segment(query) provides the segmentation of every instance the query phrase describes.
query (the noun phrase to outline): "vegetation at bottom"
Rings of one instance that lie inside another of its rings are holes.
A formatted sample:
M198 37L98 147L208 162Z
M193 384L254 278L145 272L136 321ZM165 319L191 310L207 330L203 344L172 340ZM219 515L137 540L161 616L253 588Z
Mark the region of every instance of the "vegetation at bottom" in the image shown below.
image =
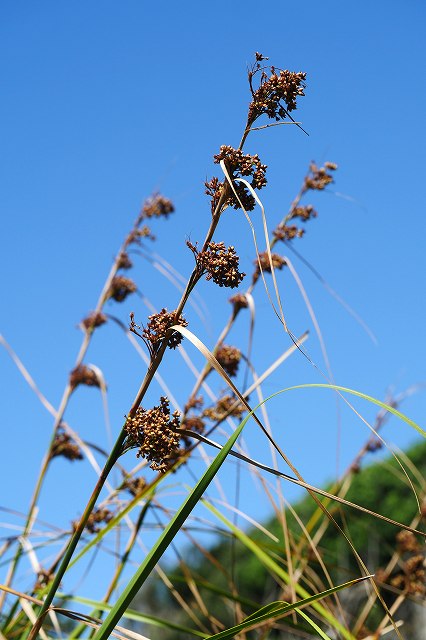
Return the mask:
M224 536L205 553L193 547L183 553L185 564L168 568L168 577L176 590L192 609L198 606L188 577L197 585L209 616L221 620L231 627L235 618L235 600L250 613L257 605L285 598L283 592L291 599L288 587L283 585L250 550L235 538ZM348 537L356 544L357 551L376 580L385 601L390 608L398 601L402 583L409 596L401 612L408 638L421 637L422 630L416 627L424 601L425 572L421 561L417 569L418 575L409 575L411 558L422 555L422 541L409 532L395 529L392 524L366 516L343 505L337 505L329 509ZM322 560L335 584L348 581L359 575L359 566L346 541L329 521L323 533L324 521L316 512L315 503L307 496L285 510L285 520L294 549L295 571L302 567L320 585L324 580ZM372 510L378 509L391 518L409 522L416 518L416 506L409 483L402 473L398 462L388 455L385 459L361 465L356 464L351 468L352 480L346 499ZM170 592L158 578L154 578L132 604L133 608L151 612L167 609L169 618L184 626L190 624L190 619ZM286 566L285 543L282 520L274 517L262 524L269 533L277 538L274 542L256 527L251 527L246 533L264 551ZM426 442L420 441L404 452L413 470L408 475L413 482L426 475ZM343 598L345 612L352 621L358 618L366 604L368 594L363 586L354 591L349 591ZM277 631L271 630L269 638L288 638L313 637L308 625L299 622L297 632L290 615ZM368 612L362 630L366 637L378 626L382 614L377 603ZM305 544L300 522L305 523L312 538L321 533L320 542L315 546L316 554ZM150 634L153 639L178 637L175 632L162 629ZM235 592L229 591L232 581L236 588ZM426 502L422 508L426 519ZM208 618L201 619L208 625Z

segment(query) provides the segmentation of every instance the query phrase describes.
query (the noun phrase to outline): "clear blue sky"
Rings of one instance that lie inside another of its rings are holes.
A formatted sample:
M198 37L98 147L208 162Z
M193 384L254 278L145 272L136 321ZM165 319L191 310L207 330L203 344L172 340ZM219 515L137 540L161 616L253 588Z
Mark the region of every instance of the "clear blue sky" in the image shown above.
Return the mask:
M130 0L126 2L3 2L0 9L1 123L1 217L2 294L0 328L51 402L57 405L82 337L75 325L94 306L113 256L147 195L159 188L176 203L174 218L156 225L157 250L186 276L193 265L184 240L201 241L209 222L209 204L203 193L203 181L218 171L211 160L221 144L238 145L249 99L245 68L259 50L278 66L308 73L306 95L296 113L310 137L294 127L280 127L253 134L246 147L269 165L269 186L262 194L272 226L283 216L297 191L310 160L338 162L335 186L312 200L320 213L296 247L371 327L379 342L376 346L301 263L294 259L320 321L336 381L383 399L389 385L398 391L425 380L425 254L424 157L426 104L424 43L425 11L424 2L281 2L265 6L251 0L231 3L152 3ZM0 352L2 447L0 505L25 510L53 424L4 351ZM336 468L337 424L334 398L318 390L275 401L270 410L280 444L310 481L318 484L333 476ZM144 374L144 366L115 326L101 328L86 360L101 367L109 384L112 429L116 433ZM45 486L40 517L64 525L76 516L95 479L89 468L58 463ZM107 444L98 394L89 388L76 395L65 418L89 440ZM255 363L260 372L287 344L263 295L259 295ZM310 327L309 354L323 367L311 321L288 272L280 277L289 324L297 335ZM211 312L207 329L188 311L194 331L211 347L227 316L226 293L207 283L199 288ZM132 274L155 306L174 308L179 294L142 260ZM235 244L248 271L254 255L247 224L240 213L231 211L216 238ZM265 394L294 383L323 381L299 354L265 385ZM366 428L343 408L340 469L346 465L367 435ZM178 356L168 358L163 372L182 403L192 382ZM416 438L405 425L392 419L386 432L389 442L403 447ZM130 310L143 322L148 312L137 299L107 308L126 321ZM409 399L402 409L421 424L426 406L424 391ZM253 427L248 444L260 456L267 453ZM267 507L249 495L254 517L266 515ZM246 341L247 320L242 319L231 338ZM362 404L363 414L373 421L375 410ZM61 498L61 506L52 507L54 497Z

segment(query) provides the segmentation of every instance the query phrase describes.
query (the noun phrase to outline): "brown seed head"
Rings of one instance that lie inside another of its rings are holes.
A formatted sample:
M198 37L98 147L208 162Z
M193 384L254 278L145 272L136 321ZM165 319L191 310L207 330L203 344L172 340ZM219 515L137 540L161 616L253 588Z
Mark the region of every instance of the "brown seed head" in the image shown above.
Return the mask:
M233 416L239 419L246 409L241 402L237 402L236 396L230 395L225 395L217 401L215 406L205 409L203 413L203 416L213 421L221 421L227 416Z
M142 219L157 217L155 218L162 217L168 218L169 215L175 211L173 203L167 198L158 193L157 193L152 196L144 203L141 214Z
M113 517L113 513L109 510L105 508L98 508L93 511L90 515L86 524L86 528L89 532L93 534L99 532L100 530L99 524L103 523L107 524Z
M253 189L259 190L265 186L267 182L265 174L267 166L261 163L258 155L243 154L241 150L228 145L221 145L219 154L214 156L214 162L219 164L222 159L225 163L228 170L234 179L241 177L247 178L251 177L250 183ZM255 206L255 199L244 185L237 182L234 186L239 198L239 201L233 192L230 193L227 203L237 209L241 208L240 200L243 206L247 210L253 210ZM218 201L223 189L223 184L218 182L213 183L217 178L210 183L206 183L206 193L212 196L212 210L213 208L213 203Z
M220 286L232 288L238 287L246 274L238 272L239 262L239 256L237 255L233 246L226 248L223 242L218 243L210 242L206 251L198 252L195 246L188 241L186 245L193 251L199 271L200 275L207 274L205 279L211 280Z
M311 163L310 168L309 174L306 176L304 185L306 190L310 189L313 190L322 190L329 184L334 182L333 176L331 175L330 171L333 171L337 169L337 165L330 162L326 162L323 167L318 168L315 163Z
M222 367L229 376L232 377L236 375L238 370L239 363L241 359L241 352L238 348L231 346L227 345L223 345L216 351L215 356L217 360Z
M175 311L169 312L164 307L161 312L149 316L149 321L146 328L143 328L142 337L152 353L156 352L160 345L161 341L165 338L168 331L173 325L179 325L183 327L188 326L188 322L181 316L176 319ZM168 338L167 343L168 347L174 349L182 342L183 337L178 331L173 331Z
M53 442L50 455L50 458L61 456L71 461L84 459L79 446L73 442L70 436L66 433L62 431L58 431Z
M278 240L289 241L295 238L301 238L304 234L304 230L299 228L295 225L279 224L273 232L274 235Z
M130 279L123 276L116 275L112 280L109 290L107 294L107 298L111 298L118 302L121 302L125 300L129 294L134 293L137 289L136 284Z
M234 310L236 311L248 307L248 302L246 296L243 294L238 293L230 298L229 297L229 302L234 305Z
M81 364L74 369L70 374L70 378L69 381L70 385L73 390L81 384L85 385L90 386L100 387L99 379L94 371L90 368L85 365Z
M128 478L123 484L123 489L127 489L131 495L136 496L142 493L147 485L146 479L141 476L134 478Z
M107 317L102 312L98 311L98 312L95 311L90 313L87 317L82 320L81 324L86 331L93 330L98 327L107 322Z
M306 73L302 72L292 72L287 70L277 69L273 66L269 67L262 67L261 62L268 59L256 52L256 62L248 74L250 88L252 95L252 101L249 106L248 119L247 127L251 127L254 122L264 113L269 118L278 121L285 119L289 113L297 108L297 96L304 96ZM256 78L259 78L258 88L255 88L254 82Z
M117 262L117 268L126 270L132 268L133 264L129 257L128 253L126 251L122 251L120 255Z
M160 406L155 406L151 409L147 410L139 408L134 416L128 418L125 426L130 446L140 448L136 456L145 458L151 463L150 467L155 470L165 472L170 465L170 461L178 451L180 438L178 431L180 423L178 411L170 415L168 398L160 397Z
M286 265L285 259L278 254L274 253L271 254L272 264L271 268L271 262L269 258L268 252L264 252L258 255L258 259L254 261L255 267L255 271L253 275L253 281L256 281L260 275L260 266L263 272L271 272L272 268L280 270Z

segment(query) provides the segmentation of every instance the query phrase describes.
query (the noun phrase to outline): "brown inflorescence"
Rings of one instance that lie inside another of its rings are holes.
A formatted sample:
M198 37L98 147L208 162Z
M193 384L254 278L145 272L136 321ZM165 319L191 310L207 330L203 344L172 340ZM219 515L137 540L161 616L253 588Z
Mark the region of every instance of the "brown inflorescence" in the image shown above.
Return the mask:
M255 267L255 271L253 275L253 281L255 282L259 278L260 272L260 266L263 272L271 272L272 267L277 270L281 270L286 264L285 259L277 253L271 253L271 261L268 254L268 252L264 252L259 254L257 259L254 261Z
M93 330L98 327L107 322L107 317L101 311L95 311L90 313L87 317L82 320L81 324L86 331Z
M215 406L208 408L203 411L203 416L213 421L220 421L229 415L233 417L240 418L246 409L242 403L237 401L236 396L230 395L225 395L217 401Z
M179 451L180 438L178 431L180 425L179 412L175 412L170 416L169 402L166 397L160 397L160 406L156 406L148 410L139 407L133 417L128 417L125 426L128 436L128 444L131 448L136 447L140 448L136 456L145 458L151 463L150 467L154 470L164 472L169 468L171 460L175 459Z
M111 298L118 302L121 302L125 300L129 294L134 293L137 289L137 287L133 280L123 276L117 275L112 279L107 295L107 299Z
M72 389L74 389L81 384L85 385L90 386L100 387L100 383L98 378L96 374L92 369L85 365L81 364L74 369L70 374L69 383Z
M187 413L192 409L199 409L203 406L204 402L204 400L202 396L191 396L186 404L184 408L184 412Z
M55 574L51 571L41 567L37 573L37 578L36 582L34 586L34 591L38 591L39 589L43 589L47 587L49 583L53 580Z
M133 264L129 257L128 253L126 251L122 251L119 256L117 262L117 269L122 269L126 270L132 268Z
M244 154L240 149L236 149L229 145L221 145L219 154L214 156L214 162L217 164L223 160L232 178L236 179L241 177L246 178L251 177L250 185L254 189L260 190L267 184L266 175L265 177L267 166L261 163L258 155ZM234 186L238 199L231 189L226 203L238 210L242 206L249 211L254 209L255 205L255 199L245 186L237 181ZM211 182L206 184L206 193L211 194L212 211L222 195L223 184L218 182L217 178L213 178Z
M252 100L249 106L248 119L248 127L252 126L256 119L265 114L269 118L278 121L285 119L289 113L297 108L297 98L304 95L306 73L302 72L292 72L287 70L277 69L273 66L268 67L260 65L262 61L267 60L262 54L256 53L256 62L248 74L250 88L252 95ZM254 86L254 79L260 75L259 85L257 89Z
M140 228L136 227L130 232L126 239L125 246L129 246L131 244L136 244L141 245L141 238L147 238L151 240L155 240L155 236L151 232L150 228L145 225Z
M173 325L178 325L184 327L188 326L188 322L181 316L176 319L176 311L169 312L164 307L159 313L153 314L148 317L149 323L143 328L141 336L152 355L157 352L162 340L165 338L167 333ZM178 331L174 331L167 337L167 347L174 349L182 342L183 336ZM130 327L133 331L135 327L140 328L135 324L131 313L131 323Z
M220 286L232 288L238 287L246 274L239 272L239 256L237 255L233 246L226 247L223 242L216 243L210 242L206 251L198 252L196 247L189 240L186 245L193 251L196 261L200 276L207 273L206 279L211 280Z
M70 436L66 433L62 431L58 431L55 436L51 449L50 456L52 458L62 456L71 461L84 459L81 452L80 448L77 444L73 442Z
M136 496L141 494L147 486L147 482L145 478L141 476L138 477L126 479L123 484L123 488L129 491L131 495Z
M113 513L109 510L105 508L97 508L91 513L88 519L85 528L91 533L96 533L100 531L99 524L103 523L107 524L113 517Z
M221 345L218 349L215 354L216 359L228 375L231 377L235 376L237 374L238 368L241 358L241 351L236 347L231 346L227 345Z
M230 298L229 297L229 301L234 307L234 311L238 311L243 308L247 308L248 306L248 302L247 297L243 294L238 293Z
M403 564L402 571L395 576L390 580L390 584L395 587L404 591L410 595L424 596L426 593L426 587L425 580L426 576L425 565L425 559L423 554L416 554L407 559Z
M141 214L141 219L152 218L164 217L166 218L175 211L172 201L158 193L157 193L152 196L144 203Z
M316 163L311 163L310 168L309 174L305 177L305 189L316 190L323 190L326 186L334 181L331 171L335 171L337 168L337 164L330 162L325 162L322 167L317 167Z

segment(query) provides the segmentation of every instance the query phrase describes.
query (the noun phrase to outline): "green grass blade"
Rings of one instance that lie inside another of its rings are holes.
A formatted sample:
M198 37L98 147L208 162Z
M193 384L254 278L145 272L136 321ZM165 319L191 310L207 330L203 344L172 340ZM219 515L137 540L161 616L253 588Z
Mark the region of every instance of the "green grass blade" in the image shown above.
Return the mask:
M137 571L131 579L121 595L101 626L95 634L92 640L106 640L139 590L154 568L202 496L220 468L253 412L251 412L244 419L232 435L199 481L183 504L171 520Z
M190 634L195 637L206 638L209 636L202 631L196 630L171 622L165 618L162 618L148 614L145 614L128 608L122 615L123 618L134 621L148 624L167 629L179 631L183 633ZM95 600L78 596L69 596L63 593L58 593L58 597L66 598L66 600L86 605L100 611L110 611L113 605L109 605L100 601Z
M287 584L290 584L290 578L288 573L269 555L262 550L257 543L253 540L239 528L237 527L222 514L211 504L204 500L201 502L224 524L232 531L235 535L261 562L268 569ZM347 640L355 640L352 634L326 609L319 603L314 601L319 599L309 594L300 584L296 583L294 586L296 593L305 600L314 597L312 606L319 614ZM310 619L308 621L310 625Z

